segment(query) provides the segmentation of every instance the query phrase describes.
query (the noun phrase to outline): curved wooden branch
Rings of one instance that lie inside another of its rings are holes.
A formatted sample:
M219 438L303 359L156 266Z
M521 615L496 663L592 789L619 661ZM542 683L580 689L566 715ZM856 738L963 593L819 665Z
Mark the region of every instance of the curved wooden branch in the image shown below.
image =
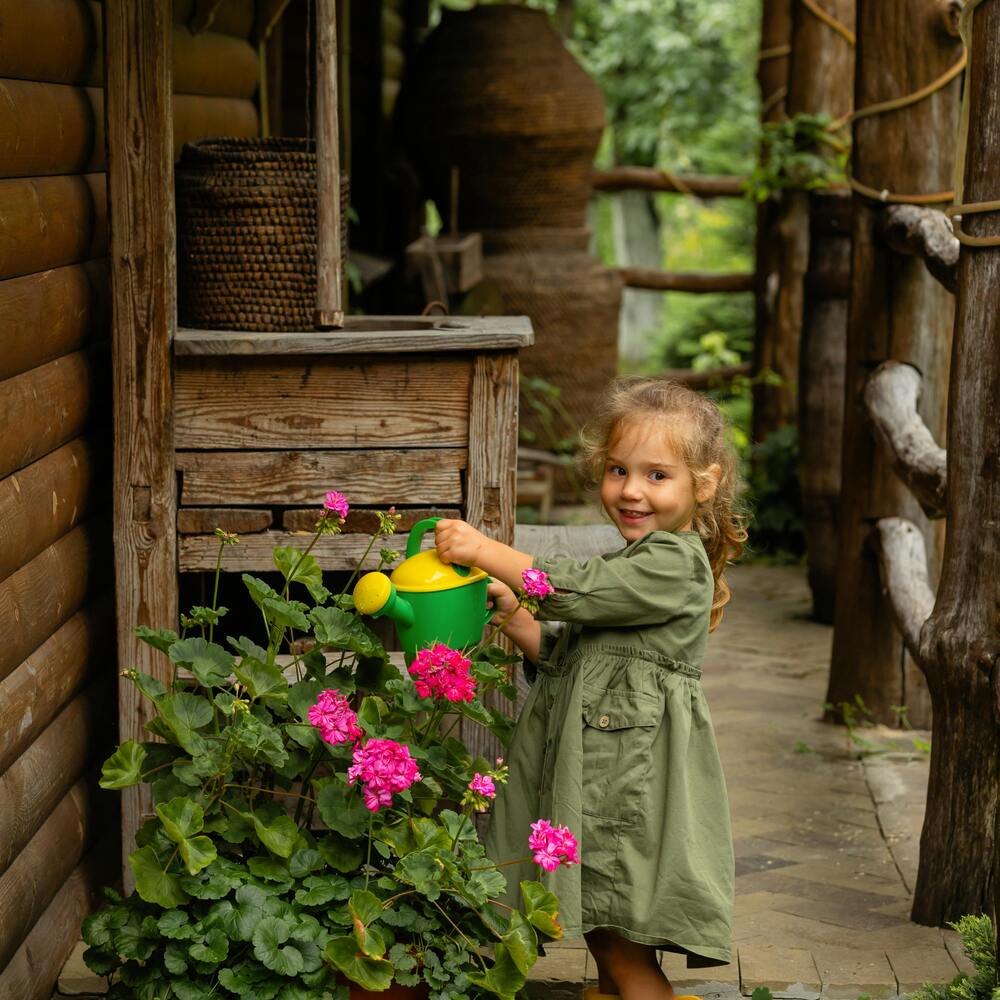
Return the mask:
M891 360L879 366L868 379L864 391L864 404L877 435L892 455L894 469L916 498L929 518L944 517L946 497L946 451L939 447L917 410L921 389L922 375L911 365Z
M960 245L946 216L939 210L912 205L893 205L884 211L881 221L881 232L888 245L898 253L922 257L932 276L954 294L957 290L957 273Z
M935 595L929 580L924 539L919 529L911 521L901 518L882 518L877 523L872 542L878 554L883 589L887 595L894 619L906 647L917 663L923 667L920 652L921 632L934 607Z
M620 166L607 170L595 170L592 174L592 184L595 190L611 192L626 190L655 190L689 194L704 198L715 197L743 197L745 178L738 176L716 175L693 175L673 174L661 169L653 168Z

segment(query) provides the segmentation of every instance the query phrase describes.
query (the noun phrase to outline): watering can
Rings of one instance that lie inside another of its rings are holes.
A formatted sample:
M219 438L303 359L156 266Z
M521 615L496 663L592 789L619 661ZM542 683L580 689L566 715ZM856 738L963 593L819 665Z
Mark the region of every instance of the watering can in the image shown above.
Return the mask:
M419 650L439 642L459 650L480 643L484 626L492 618L493 610L486 608L488 576L481 568L442 563L435 549L421 551L422 538L441 518L422 519L414 525L407 540L406 559L388 576L381 572L370 572L361 577L353 591L355 606L360 613L374 617L387 616L393 621L404 650L406 662L411 662Z

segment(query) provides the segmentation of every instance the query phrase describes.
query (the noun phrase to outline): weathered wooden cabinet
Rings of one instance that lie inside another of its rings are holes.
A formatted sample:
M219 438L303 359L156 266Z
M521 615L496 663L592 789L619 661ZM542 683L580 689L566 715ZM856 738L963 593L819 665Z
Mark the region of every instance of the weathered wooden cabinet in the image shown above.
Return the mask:
M241 544L226 552L226 570L273 570L272 548L306 538L329 488L345 493L354 509L415 506L422 515L462 516L492 536L508 542L513 538L517 447L518 349L533 341L527 318L440 318L363 317L349 320L346 330L330 333L256 334L178 329L174 342L174 445L178 485L179 571L214 570L218 549L215 525L241 528ZM324 569L353 569L368 544L368 535L350 531L320 539L313 551ZM402 534L386 544L400 549L406 539Z

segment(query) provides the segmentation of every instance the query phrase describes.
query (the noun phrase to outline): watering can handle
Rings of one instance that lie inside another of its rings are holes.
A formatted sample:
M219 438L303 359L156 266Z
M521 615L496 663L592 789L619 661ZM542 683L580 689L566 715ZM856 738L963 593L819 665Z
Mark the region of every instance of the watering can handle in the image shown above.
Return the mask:
M436 525L441 517L433 517L419 520L411 529L408 537L406 549L406 557L409 558L419 553L424 535ZM468 567L453 564L454 569L460 576L467 576L470 571Z

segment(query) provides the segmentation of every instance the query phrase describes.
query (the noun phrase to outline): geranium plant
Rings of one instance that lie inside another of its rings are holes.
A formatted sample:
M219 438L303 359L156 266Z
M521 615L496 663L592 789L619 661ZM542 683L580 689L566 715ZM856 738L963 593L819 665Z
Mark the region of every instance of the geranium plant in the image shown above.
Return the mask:
M474 758L454 732L459 718L472 719L506 742L511 720L483 700L491 689L514 698L507 668L514 658L487 642L468 652L439 645L420 652L404 675L354 610L348 591L329 592L311 548L322 534L339 532L349 507L344 495L330 491L307 549L276 548L273 559L285 582L280 592L250 574L242 578L264 624L260 643L244 635L214 641L226 609L216 604L223 551L239 539L221 530L213 603L181 617L182 632L142 626L138 634L172 664L170 684L133 670L127 673L156 712L147 728L159 741L123 743L103 765L101 786L112 789L148 783L155 813L140 829L129 861L137 889L127 897L106 889L107 904L83 924L90 969L112 977L110 998L201 1000L347 1000L350 983L375 992L396 984L422 987L432 1000L516 996L537 956L539 941L560 937L556 897L538 881L521 882L519 909L504 905L505 877L480 843L473 815L487 807L508 774L502 760ZM524 852L545 869L579 861L572 833L542 820L534 826ZM400 518L390 508L372 536L366 559L380 536L393 534ZM526 580L525 605L538 600L541 583ZM399 556L382 548L379 567Z

